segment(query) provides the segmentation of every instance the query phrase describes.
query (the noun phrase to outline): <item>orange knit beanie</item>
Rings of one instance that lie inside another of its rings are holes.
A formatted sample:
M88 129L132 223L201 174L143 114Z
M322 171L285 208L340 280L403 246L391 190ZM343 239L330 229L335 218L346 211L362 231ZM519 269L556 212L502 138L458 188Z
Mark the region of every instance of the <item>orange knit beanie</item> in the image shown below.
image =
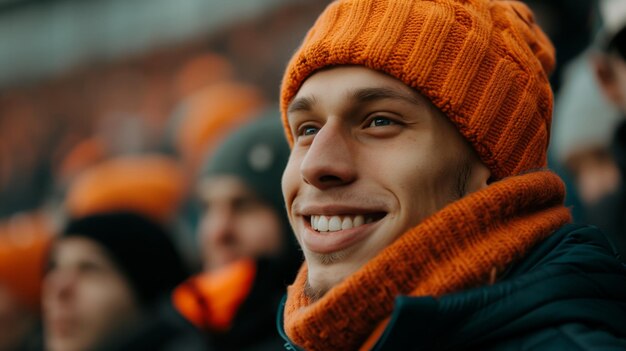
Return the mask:
M286 109L305 80L319 69L339 65L361 65L393 76L421 93L449 117L466 139L471 143L483 162L490 168L493 178L497 179L546 166L546 153L549 137L553 98L548 76L555 63L554 49L548 38L535 23L532 12L522 2L499 0L338 0L329 5L309 32L287 68L281 90L281 106L284 124L287 128ZM293 142L291 134L287 133L288 141Z
M76 218L108 212L127 211L144 215L160 223L168 223L174 219L183 200L186 181L180 165L174 160L168 157L155 154L133 155L121 156L99 163L81 173L69 187L65 205L69 216Z

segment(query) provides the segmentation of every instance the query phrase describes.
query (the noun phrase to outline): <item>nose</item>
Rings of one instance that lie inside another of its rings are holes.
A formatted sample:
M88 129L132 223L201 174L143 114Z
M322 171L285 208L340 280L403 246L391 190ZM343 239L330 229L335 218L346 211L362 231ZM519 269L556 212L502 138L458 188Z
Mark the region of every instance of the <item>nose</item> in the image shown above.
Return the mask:
M235 238L233 224L233 214L231 210L220 208L215 208L215 207L206 212L203 221L202 235L209 251L215 251L221 247L228 246L233 242Z
M64 270L65 271L60 271L52 270L45 276L43 287L43 298L49 302L53 300L61 302L65 302L71 299L75 292L76 275L72 272Z
M305 182L314 186L322 190L330 188L349 184L356 180L357 174L351 149L351 142L349 132L341 129L341 124L329 121L321 128L315 136L304 157L300 167L301 173Z

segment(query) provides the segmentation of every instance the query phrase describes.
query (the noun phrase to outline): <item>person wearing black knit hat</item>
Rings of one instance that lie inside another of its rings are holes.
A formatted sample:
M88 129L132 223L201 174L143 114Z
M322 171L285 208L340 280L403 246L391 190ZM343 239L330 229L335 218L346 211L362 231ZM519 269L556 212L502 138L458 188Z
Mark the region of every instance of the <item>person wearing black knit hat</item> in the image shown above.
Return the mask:
M164 228L138 215L129 213L106 213L71 220L54 244L50 254L49 267L44 279L43 298L45 344L47 350L80 350L91 349L133 326L162 298L187 277L186 268L169 235Z

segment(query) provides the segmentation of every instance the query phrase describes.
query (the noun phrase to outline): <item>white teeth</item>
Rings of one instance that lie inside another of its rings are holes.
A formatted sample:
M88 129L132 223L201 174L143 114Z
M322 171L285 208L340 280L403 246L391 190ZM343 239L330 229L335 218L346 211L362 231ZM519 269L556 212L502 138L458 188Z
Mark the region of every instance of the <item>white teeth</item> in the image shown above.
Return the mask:
M317 230L321 232L325 232L328 231L328 220L326 216L320 216L317 225Z
M331 231L337 231L342 229L342 222L340 217L338 216L332 216L329 221L328 226L328 230Z
M331 216L331 217L320 215L312 215L310 218L311 227L319 232L332 232L341 230L345 230L360 226L366 224L371 223L375 220L371 217L366 218L362 215L350 216L343 216L343 220L341 216Z
M354 218L353 222L353 226L356 227L360 226L364 224L364 217L362 215L358 215Z
M341 224L341 228L342 230L354 228L353 227L352 219L349 216L345 216Z

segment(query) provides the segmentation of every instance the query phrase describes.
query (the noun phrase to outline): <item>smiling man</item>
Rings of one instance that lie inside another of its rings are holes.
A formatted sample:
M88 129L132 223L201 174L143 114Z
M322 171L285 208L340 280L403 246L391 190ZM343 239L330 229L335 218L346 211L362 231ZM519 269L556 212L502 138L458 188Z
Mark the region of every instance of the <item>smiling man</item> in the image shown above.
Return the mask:
M283 191L289 218L306 259L279 312L279 331L291 349L321 350L472 349L596 349L626 347L626 272L602 233L589 227L570 224L570 213L563 205L564 189L560 178L545 169L552 108L552 92L547 78L554 65L554 49L523 2L478 0L403 1L399 0L343 0L333 2L321 15L288 65L281 91L283 122L293 151L283 176Z

